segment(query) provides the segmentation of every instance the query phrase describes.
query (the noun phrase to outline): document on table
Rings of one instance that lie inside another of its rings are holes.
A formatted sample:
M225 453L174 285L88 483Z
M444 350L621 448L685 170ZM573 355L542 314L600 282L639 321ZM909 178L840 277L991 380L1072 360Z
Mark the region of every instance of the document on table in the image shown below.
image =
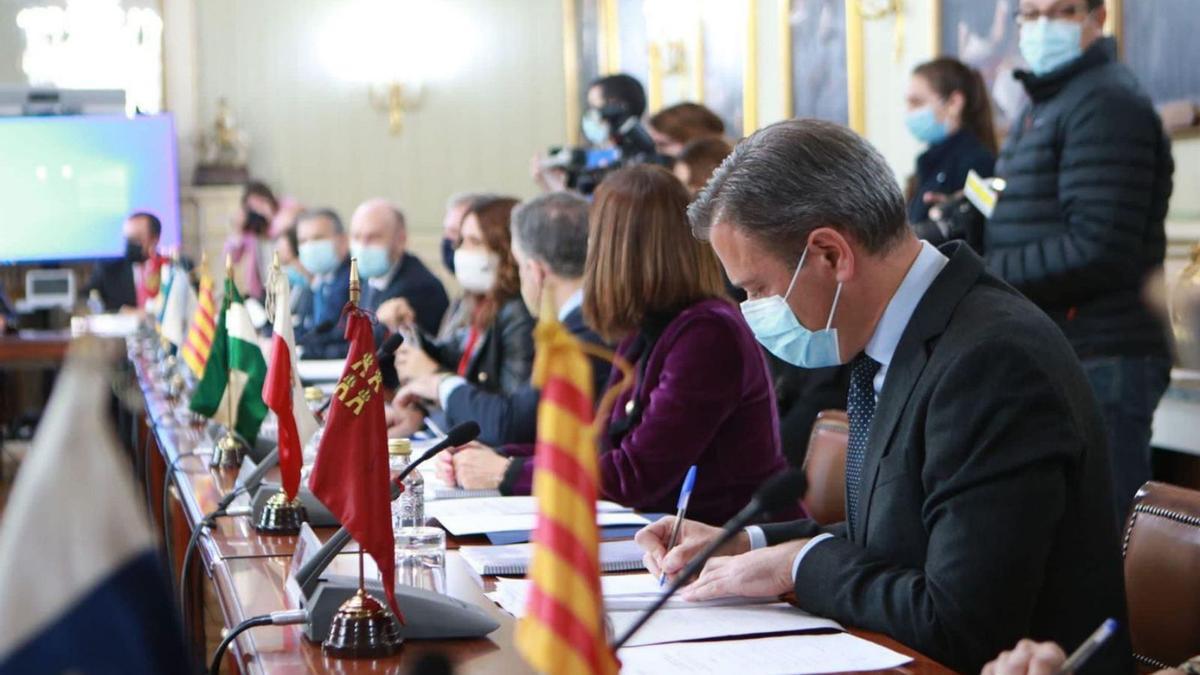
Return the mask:
M536 529L537 513L495 513L482 510L474 513L450 514L441 514L436 516L437 521L452 535L459 536L499 532L530 531ZM597 517L597 524L602 527L629 525L644 525L650 523L647 519L633 512L598 512ZM431 507L452 504L464 504L470 502L491 501L498 498L489 499L465 499L432 501L426 505L426 516L434 517L430 513Z
M501 495L498 489L479 489L471 490L448 484L441 480L437 475L437 460L432 458L419 466L417 470L422 476L425 482L425 499L430 500L440 500L500 497ZM432 441L423 443L424 449L417 450L417 441L413 445L414 456L419 456L424 450L433 445Z
M622 675L680 673L691 675L738 672L759 675L825 673L891 669L909 663L912 659L889 649L846 633L770 637L747 640L728 640L705 642L690 642L623 648L618 655L622 665Z
M335 382L341 378L345 363L344 359L302 360L297 361L297 373L303 383L308 384Z
M463 559L481 576L509 575L523 575L527 573L533 550L531 543L494 546L463 546L458 550ZM616 541L603 541L599 543L599 565L602 573L607 573L644 570L642 549L631 539Z
M813 616L787 603L770 603L772 604L662 610L653 617L625 644L629 647L685 641L721 638L742 635L763 635L824 630L844 630L837 621ZM637 611L610 611L608 615L614 635L622 635L642 614Z
M482 498L467 500L455 500L427 505L425 511L427 517L435 518L463 516L500 515L529 515L538 513L538 502L534 496L509 496L505 497ZM598 513L627 513L632 510L610 501L598 501L596 509Z
M635 611L647 608L654 603L665 589L658 586L657 577L649 574L601 576L601 589L606 609L610 611ZM531 582L525 579L498 578L496 584L496 590L487 595L512 615L519 617L523 615ZM713 607L737 605L770 604L772 599L756 599L737 597L724 598L701 602L690 602L674 596L663 607L667 609Z

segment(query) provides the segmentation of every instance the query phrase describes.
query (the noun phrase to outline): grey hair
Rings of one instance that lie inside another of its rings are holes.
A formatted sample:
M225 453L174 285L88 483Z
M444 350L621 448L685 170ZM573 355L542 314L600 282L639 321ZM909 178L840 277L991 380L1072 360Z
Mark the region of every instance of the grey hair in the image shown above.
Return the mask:
M853 238L871 253L881 253L902 239L908 230L904 199L896 179L880 153L863 138L841 125L813 119L794 119L773 124L744 139L715 171L712 177L687 211L695 236L706 240L713 225L723 221L788 256L790 264L799 259L811 231L821 227L832 227Z
M296 223L317 218L324 218L330 221L333 226L335 234L340 235L345 234L345 228L341 219L337 213L331 208L317 208L303 211L296 219Z
M520 204L512 211L513 237L524 253L546 264L557 276L574 279L582 277L587 255L589 227L588 220L589 202L574 192L560 191L543 194Z

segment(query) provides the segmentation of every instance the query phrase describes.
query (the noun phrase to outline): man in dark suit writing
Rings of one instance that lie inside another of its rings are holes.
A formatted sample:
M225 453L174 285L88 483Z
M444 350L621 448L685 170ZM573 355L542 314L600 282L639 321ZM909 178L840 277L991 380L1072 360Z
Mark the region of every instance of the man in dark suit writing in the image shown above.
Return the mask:
M808 520L749 528L683 592L694 600L730 595L773 597L793 590L801 609L888 635L961 672L975 672L998 651L1025 635L1055 640L1073 650L1104 618L1117 617L1123 629L1093 661L1096 670L1131 672L1118 529L1110 507L1110 479L1103 427L1094 398L1071 347L1049 318L1015 291L986 272L981 260L963 244L938 249L917 240L906 224L903 197L887 164L873 147L844 127L812 120L793 120L768 127L742 142L689 209L697 235L710 239L732 282L748 291L744 314L760 342L779 357L802 368L851 363L845 522L823 528ZM663 548L674 519L666 518L638 533L651 572L678 573L687 559L716 534L712 527L688 522L680 545L668 553Z

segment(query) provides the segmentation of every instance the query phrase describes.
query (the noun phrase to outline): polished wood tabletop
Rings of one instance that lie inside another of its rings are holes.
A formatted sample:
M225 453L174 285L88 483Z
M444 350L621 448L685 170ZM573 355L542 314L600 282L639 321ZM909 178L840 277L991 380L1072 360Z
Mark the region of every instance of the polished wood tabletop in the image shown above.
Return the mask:
M397 655L388 659L344 660L326 657L318 645L306 641L299 626L259 627L241 634L226 657L226 664L246 673L370 673L406 671L424 655L436 651L454 663L457 673L532 673L512 644L515 619L484 596L495 580L477 576L453 549L461 545L484 543L482 537L456 538L447 536L446 594L476 605L498 621L500 628L485 638L436 641L408 641ZM186 540L187 535L235 484L237 470L208 467L213 435L186 413L186 402L169 399L161 383L156 362L134 356L134 363L146 402L146 436L158 450L145 459L159 462L159 473L175 472L175 542ZM284 590L290 560L298 538L257 534L246 517L222 517L200 541L204 576L211 579L227 629L252 616L292 608ZM913 663L890 672L924 675L951 673L949 669L887 637L851 628L848 632L914 658ZM161 498L161 481L147 481L150 504ZM317 537L325 542L333 533L333 528L316 528Z

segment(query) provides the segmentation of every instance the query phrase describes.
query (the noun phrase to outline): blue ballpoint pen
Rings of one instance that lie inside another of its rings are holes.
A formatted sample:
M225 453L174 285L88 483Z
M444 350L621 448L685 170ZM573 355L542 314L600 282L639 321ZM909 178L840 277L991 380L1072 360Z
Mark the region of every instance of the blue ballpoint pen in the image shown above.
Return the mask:
M672 529L666 551L668 552L676 545L686 513L687 508L696 478L697 467L693 465L688 470L678 498L676 520ZM666 572L662 571L659 578L659 587L663 586L666 578Z

